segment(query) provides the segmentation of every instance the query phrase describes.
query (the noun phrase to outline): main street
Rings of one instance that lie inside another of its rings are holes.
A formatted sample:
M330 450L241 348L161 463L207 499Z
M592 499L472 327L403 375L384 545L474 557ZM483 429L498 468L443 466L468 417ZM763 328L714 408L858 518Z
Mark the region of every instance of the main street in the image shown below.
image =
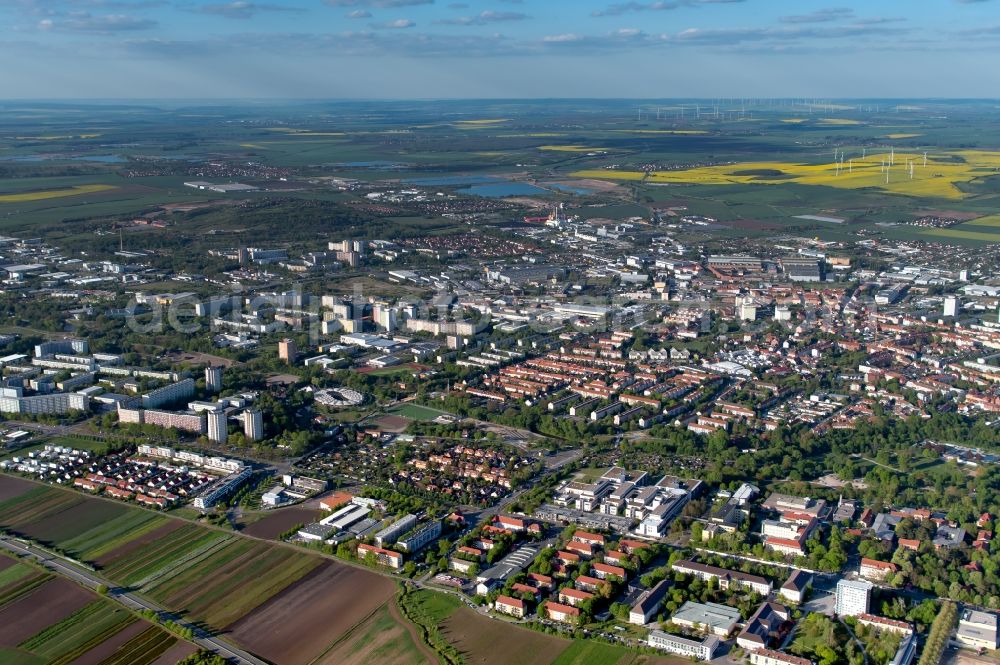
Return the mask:
M268 663L208 633L196 625L131 592L112 586L105 580L95 574L23 541L0 535L0 547L21 556L27 557L47 569L94 591L103 586L109 589L107 597L118 602L133 611L154 611L163 622L169 621L191 630L194 636L192 641L202 648L240 665L268 665Z

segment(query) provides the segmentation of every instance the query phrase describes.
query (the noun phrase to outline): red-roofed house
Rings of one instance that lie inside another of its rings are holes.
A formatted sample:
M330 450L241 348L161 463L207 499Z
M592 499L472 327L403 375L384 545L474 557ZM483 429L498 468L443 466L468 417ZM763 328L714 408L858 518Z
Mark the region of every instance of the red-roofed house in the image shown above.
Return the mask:
M860 576L867 579L879 581L884 581L890 574L894 574L898 569L896 565L890 562L883 562L866 558L861 559Z
M604 563L597 562L593 564L593 568L594 576L602 580L607 578L612 575L624 580L627 578L627 572L624 568Z
M585 543L595 546L603 546L605 543L605 538L603 535L582 531L576 531L572 538L573 541Z
M578 608L550 601L545 604L545 610L546 614L551 620L575 623L578 619L580 615L580 611Z
M541 595L541 590L537 588L521 583L514 583L511 587L512 592L529 594L537 600Z
M526 523L523 519L501 515L497 515L495 521L499 527L515 532L524 531L527 527Z
M539 589L551 590L553 588L554 582L552 577L539 573L532 572L527 574L528 581Z
M619 565L631 561L630 556L623 552L612 550L605 552L603 558L604 562Z
M374 555L377 562L381 565L396 569L402 568L403 564L403 554L368 544L362 543L357 546L357 558L364 559L370 554Z
M497 612L514 616L520 618L524 617L526 609L526 604L523 600L502 595L497 597L494 606Z
M604 582L598 578L585 575L579 575L575 580L575 586L580 589L586 591L595 592Z
M587 600L594 598L594 594L587 592L571 588L564 588L559 591L558 596L559 603L565 603L571 606L575 607Z
M622 539L619 543L620 550L629 554L632 554L639 550L644 549L649 547L649 544L642 541Z
M580 555L582 557L588 559L592 557L594 553L594 549L593 546L587 543L575 541L570 541L565 546L566 550Z
M897 542L900 548L912 551L918 551L921 542L917 539L909 539L899 538Z
M878 630L885 630L905 635L908 635L913 632L913 628L909 623L865 613L856 616L858 622L864 625L870 626Z
M554 559L566 565L574 565L579 563L581 559L579 555L570 552L562 551L558 551L554 557Z
M765 546L770 549L787 554L798 556L804 555L805 551L803 545L797 540L768 536L765 541Z

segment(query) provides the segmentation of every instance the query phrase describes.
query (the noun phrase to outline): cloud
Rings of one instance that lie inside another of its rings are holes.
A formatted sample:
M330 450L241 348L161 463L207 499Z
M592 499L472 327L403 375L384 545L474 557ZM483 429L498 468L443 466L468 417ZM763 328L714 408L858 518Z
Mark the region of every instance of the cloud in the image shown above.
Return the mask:
M220 16L233 19L248 19L260 12L302 12L302 8L264 3L258 3L241 0L221 4L205 4L193 10L200 13Z
M611 5L603 10L594 10L591 15L596 17L603 16L617 16L632 12L672 10L682 6L682 2L666 1L660 1L649 3L632 2L618 3Z
M746 0L660 0L652 2L638 2L634 1L615 3L602 10L596 10L590 13L594 17L617 16L633 12L656 11L665 11L672 10L682 7L695 7L704 5L741 3Z
M563 33L565 34L549 35L543 37L543 41L547 43L569 43L581 41L585 39L583 36L572 33Z
M817 23L830 22L850 18L854 16L854 12L851 8L840 7L836 8L820 9L807 14L784 16L779 19L783 23L801 24L804 23Z
M348 13L345 17L352 19L357 19L370 18L372 15L370 11L364 10L355 10Z
M488 10L484 10L478 15L436 20L434 24L445 25L480 26L500 22L519 21L529 18L527 15L519 12L508 12Z
M334 7L350 7L373 8L397 8L433 4L435 0L324 0L324 4Z
M382 29L404 29L416 26L415 22L409 19L396 19L372 25L373 28Z
M95 16L85 12L74 12L59 16L42 19L37 26L39 30L101 34L109 34L145 30L156 27L159 23L152 19L122 14L99 15Z

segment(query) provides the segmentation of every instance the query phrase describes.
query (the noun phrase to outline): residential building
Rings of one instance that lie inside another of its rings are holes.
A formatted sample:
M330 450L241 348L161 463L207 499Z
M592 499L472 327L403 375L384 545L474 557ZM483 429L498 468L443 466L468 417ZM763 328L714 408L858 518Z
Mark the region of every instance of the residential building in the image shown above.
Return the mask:
M870 614L861 614L856 617L859 624L866 625L881 631L886 631L906 635L913 633L913 628L910 624L906 622Z
M813 665L813 662L808 659L778 651L765 649L753 651L750 655L750 661L751 665Z
M495 611L520 618L524 617L526 609L526 604L523 600L503 595L497 597L494 605Z
M206 390L213 395L219 393L222 389L223 370L222 366L210 366L205 368L205 376Z
M228 436L228 430L227 415L224 410L219 409L208 412L207 419L208 437L210 441L221 443L226 443Z
M629 613L629 623L637 625L646 625L651 621L662 606L665 597L671 586L670 582L666 580L662 580L652 588L643 592L632 606Z
M415 515L409 514L398 519L377 533L374 538L376 544L380 547L395 543L398 538L413 528L417 524L417 519Z
M616 577L621 580L627 579L627 572L624 568L600 562L596 562L592 565L592 569L594 576L602 580L608 579L611 577Z
M778 595L787 602L798 604L804 601L805 596L812 584L812 575L802 570L794 570L786 581L778 591Z
M559 591L557 598L560 603L564 603L571 606L576 607L586 601L593 599L595 596L591 593L572 588L564 588Z
M885 581L891 575L895 574L899 567L890 562L884 562L867 558L862 558L859 573L865 579L876 581Z
M244 412L242 416L244 428L244 435L248 441L258 441L264 439L263 418L262 412L258 409L249 409Z
M78 393L57 393L25 397L21 396L19 389L4 388L0 394L0 412L19 414L65 414L71 411L88 411L90 404L90 398L86 395Z
M772 590L772 583L764 578L737 571L733 571L688 560L681 560L673 563L672 570L694 576L705 581L717 578L720 590L744 588L766 597Z
M436 539L441 535L442 529L442 523L440 519L433 519L428 523L411 531L400 538L397 542L398 547L408 552L417 552Z
M658 630L653 630L648 634L647 644L651 647L679 655L705 661L713 659L719 649L721 643L718 637L710 635L700 639L691 638L674 635Z
M863 580L854 581L845 579L841 579L838 583L836 589L836 599L835 612L840 616L854 616L869 613L870 595L874 585L870 582Z
M403 554L382 548L362 543L357 546L357 554L358 558L363 559L370 555L374 556L376 561L381 565L396 569L402 568L403 564Z
M279 359L287 363L291 364L296 361L298 354L298 350L295 341L289 338L286 338L278 342L278 353Z
M552 620L570 623L574 623L580 618L580 610L575 607L551 601L547 601L545 605L546 616Z
M146 409L154 409L159 407L165 405L188 400L195 395L195 384L192 378L188 378L151 391L142 396L142 407Z

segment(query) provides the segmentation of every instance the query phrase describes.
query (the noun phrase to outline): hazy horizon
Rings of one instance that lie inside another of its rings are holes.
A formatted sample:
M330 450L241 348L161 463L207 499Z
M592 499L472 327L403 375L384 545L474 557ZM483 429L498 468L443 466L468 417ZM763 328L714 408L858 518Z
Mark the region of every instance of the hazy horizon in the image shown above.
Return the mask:
M372 100L605 98L648 99L732 97L853 99L876 98L977 98L1000 83L1000 70L987 66L1000 52L1000 21L997 0L929 0L925 2L838 0L669 0L614 2L610 0L466 0L314 0L177 2L164 0L0 0L0 19L6 27L0 54L19 66L6 68L0 78L6 99L333 99Z

